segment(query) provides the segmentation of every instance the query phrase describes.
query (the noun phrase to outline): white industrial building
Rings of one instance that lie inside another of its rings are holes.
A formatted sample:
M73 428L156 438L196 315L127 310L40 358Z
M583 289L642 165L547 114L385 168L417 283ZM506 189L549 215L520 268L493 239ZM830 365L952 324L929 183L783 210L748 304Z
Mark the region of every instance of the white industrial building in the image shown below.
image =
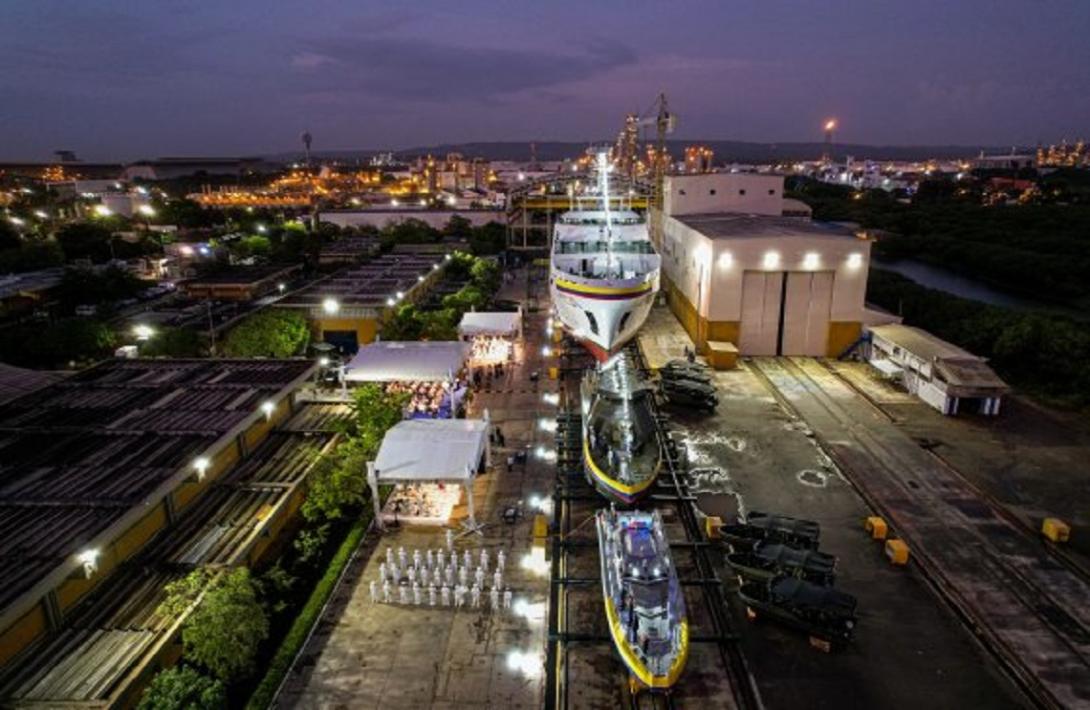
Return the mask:
M1010 389L986 363L984 359L919 329L899 324L868 327L870 342L867 351L868 361L887 377L901 383L908 391L944 414L955 415L961 412L973 412L985 415L995 415L999 413L1002 396Z
M850 229L836 224L812 222L795 201L783 198L783 176L746 173L714 173L697 175L670 176L666 179L662 225L663 288L672 309L702 352L707 350L709 342L731 342L743 356L771 355L838 356L861 338L870 243Z

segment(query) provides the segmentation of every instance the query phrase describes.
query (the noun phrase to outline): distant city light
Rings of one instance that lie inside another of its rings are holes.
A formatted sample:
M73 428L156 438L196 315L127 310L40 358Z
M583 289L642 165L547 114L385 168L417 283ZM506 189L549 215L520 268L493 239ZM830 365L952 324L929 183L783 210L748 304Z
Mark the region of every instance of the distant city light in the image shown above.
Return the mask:
M525 181L526 177L525 173L521 172L520 171L517 175L517 179L520 181Z
M778 252L770 251L764 255L763 262L764 269L774 269L778 267L780 262L780 256Z
M42 210L35 210L34 215L40 219L49 219L49 214Z
M26 223L24 220L18 217L14 216L10 216L9 221L17 226L22 226Z
M330 315L336 314L339 311L340 305L336 299L330 297L325 299L322 304L324 312Z

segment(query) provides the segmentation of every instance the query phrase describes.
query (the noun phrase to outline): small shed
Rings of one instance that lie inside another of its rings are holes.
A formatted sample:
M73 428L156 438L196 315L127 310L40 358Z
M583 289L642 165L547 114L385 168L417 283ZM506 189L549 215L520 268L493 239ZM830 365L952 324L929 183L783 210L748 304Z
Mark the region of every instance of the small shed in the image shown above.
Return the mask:
M972 354L923 330L899 323L868 327L870 338L868 361L887 377L901 381L907 390L944 414L954 415L960 412L973 411L986 415L998 415L1002 397L1010 389L987 364L986 359Z
M443 483L463 486L466 493L470 528L476 527L472 482L477 472L490 463L489 419L486 411L484 419L437 419L405 420L395 425L386 433L375 460L368 463L368 478L371 488L376 520L381 524L378 488L380 484L401 484Z

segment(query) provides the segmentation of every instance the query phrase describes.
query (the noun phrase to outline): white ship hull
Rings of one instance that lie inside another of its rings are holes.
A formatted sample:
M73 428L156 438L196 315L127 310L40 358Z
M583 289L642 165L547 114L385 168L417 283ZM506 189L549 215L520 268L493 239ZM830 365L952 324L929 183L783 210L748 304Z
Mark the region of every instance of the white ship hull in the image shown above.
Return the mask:
M585 344L598 359L604 361L621 349L634 337L647 318L659 288L659 269L655 270L635 279L595 279L579 278L554 267L551 280L551 293L556 315L565 329Z

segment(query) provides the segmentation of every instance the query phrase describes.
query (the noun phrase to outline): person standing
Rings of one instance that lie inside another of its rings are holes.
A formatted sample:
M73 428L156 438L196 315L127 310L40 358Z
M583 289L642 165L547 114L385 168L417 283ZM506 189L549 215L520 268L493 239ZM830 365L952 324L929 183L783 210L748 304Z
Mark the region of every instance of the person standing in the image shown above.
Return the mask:
M377 583L375 580L371 580L369 584L370 598L372 605L378 601L378 592Z

